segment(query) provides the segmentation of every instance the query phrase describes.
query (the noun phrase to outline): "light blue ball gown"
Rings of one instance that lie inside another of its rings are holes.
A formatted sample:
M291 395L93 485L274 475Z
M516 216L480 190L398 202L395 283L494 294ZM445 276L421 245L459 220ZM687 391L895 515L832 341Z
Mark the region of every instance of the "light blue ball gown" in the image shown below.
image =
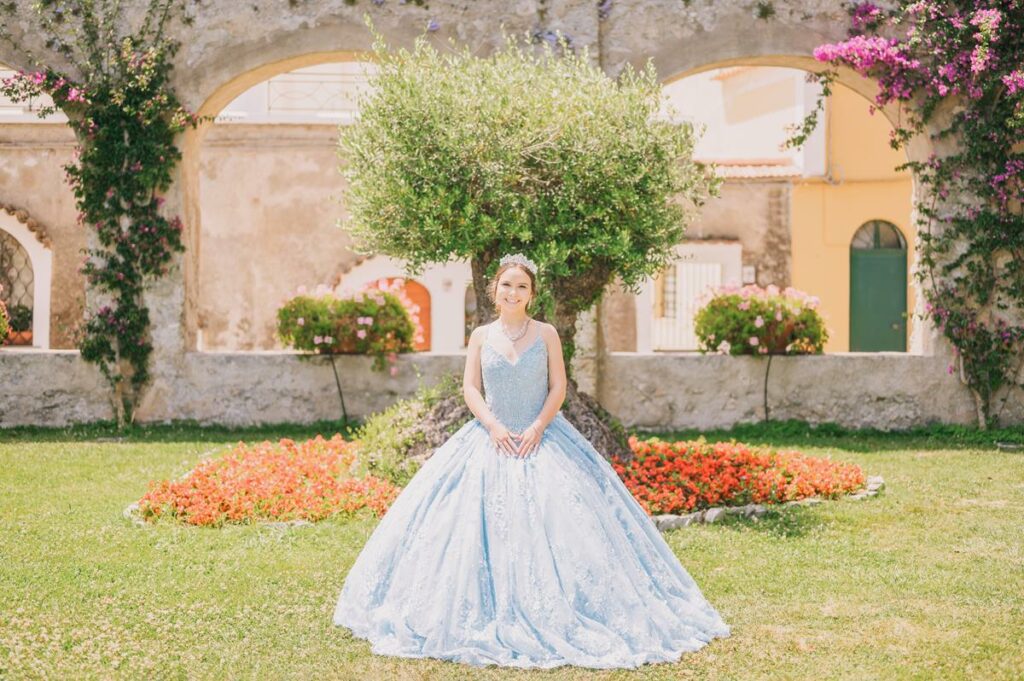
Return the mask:
M413 658L438 658L479 666L546 668L568 665L592 668L634 668L646 663L673 661L731 632L610 465L558 411L532 455L520 459L496 451L485 426L474 417L433 453L384 515L346 577L332 621L371 642L372 653ZM539 335L514 364L485 340L480 354L485 399L495 417L514 433L526 429L540 412L548 394L547 346Z

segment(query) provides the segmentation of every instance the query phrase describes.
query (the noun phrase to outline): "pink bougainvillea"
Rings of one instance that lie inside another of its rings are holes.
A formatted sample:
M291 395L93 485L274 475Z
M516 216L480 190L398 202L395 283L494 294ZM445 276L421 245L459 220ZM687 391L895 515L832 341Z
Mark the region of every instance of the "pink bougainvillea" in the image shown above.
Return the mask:
M927 314L953 346L957 365L951 373L960 377L975 397L979 426L986 427L999 419L994 403L998 393L1004 406L1024 351L1024 326L1012 310L1024 309L1024 112L1024 4L1018 0L971 1L904 0L888 11L866 1L851 7L850 39L814 49L815 58L835 66L847 66L877 82L876 105L899 104L900 114L890 142L897 148L907 147L918 135L955 142L954 150L907 162L922 189L917 202L919 262L917 273L927 304ZM789 143L802 144L818 121L820 101ZM829 69L818 77L827 95L838 71Z

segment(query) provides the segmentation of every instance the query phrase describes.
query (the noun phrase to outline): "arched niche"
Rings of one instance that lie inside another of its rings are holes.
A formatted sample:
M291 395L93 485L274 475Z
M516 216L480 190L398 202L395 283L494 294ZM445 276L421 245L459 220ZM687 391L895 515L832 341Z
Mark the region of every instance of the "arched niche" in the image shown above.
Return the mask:
M441 353L459 352L465 347L464 328L465 291L467 285L473 280L469 263L458 261L452 261L428 267L413 281L426 289L430 301L429 312L429 351ZM406 273L403 261L384 256L374 256L364 260L344 274L335 291L340 295L353 295L376 280L400 278L412 280ZM425 336L428 327L424 322Z
M28 255L33 275L33 302L32 343L34 347L49 348L51 300L51 291L53 272L53 259L51 249L42 243L36 234L18 217L19 213L11 214L6 211L0 211L0 229L10 235Z

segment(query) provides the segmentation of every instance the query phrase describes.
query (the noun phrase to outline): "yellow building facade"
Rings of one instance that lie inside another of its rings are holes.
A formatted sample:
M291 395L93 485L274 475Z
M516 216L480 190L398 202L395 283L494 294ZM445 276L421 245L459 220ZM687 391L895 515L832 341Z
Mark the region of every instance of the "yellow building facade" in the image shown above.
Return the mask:
M851 246L859 228L873 221L883 221L896 226L906 241L907 273L914 253L915 231L912 221L912 183L910 171L894 169L907 160L903 152L893 150L888 143L892 126L880 113L869 114L869 101L846 88L837 88L827 102L825 112L825 176L794 178L791 199L792 285L821 298L821 310L831 335L825 351L842 352L851 350ZM914 309L913 289L906 281L906 311Z

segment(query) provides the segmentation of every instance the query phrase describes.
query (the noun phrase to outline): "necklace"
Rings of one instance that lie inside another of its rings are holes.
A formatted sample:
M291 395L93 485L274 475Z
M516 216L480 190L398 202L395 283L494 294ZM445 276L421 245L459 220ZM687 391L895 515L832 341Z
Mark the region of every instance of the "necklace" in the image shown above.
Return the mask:
M513 335L508 332L504 324L499 319L499 324L503 334L513 343L522 338L526 334L529 324L532 319L528 318L519 332Z

